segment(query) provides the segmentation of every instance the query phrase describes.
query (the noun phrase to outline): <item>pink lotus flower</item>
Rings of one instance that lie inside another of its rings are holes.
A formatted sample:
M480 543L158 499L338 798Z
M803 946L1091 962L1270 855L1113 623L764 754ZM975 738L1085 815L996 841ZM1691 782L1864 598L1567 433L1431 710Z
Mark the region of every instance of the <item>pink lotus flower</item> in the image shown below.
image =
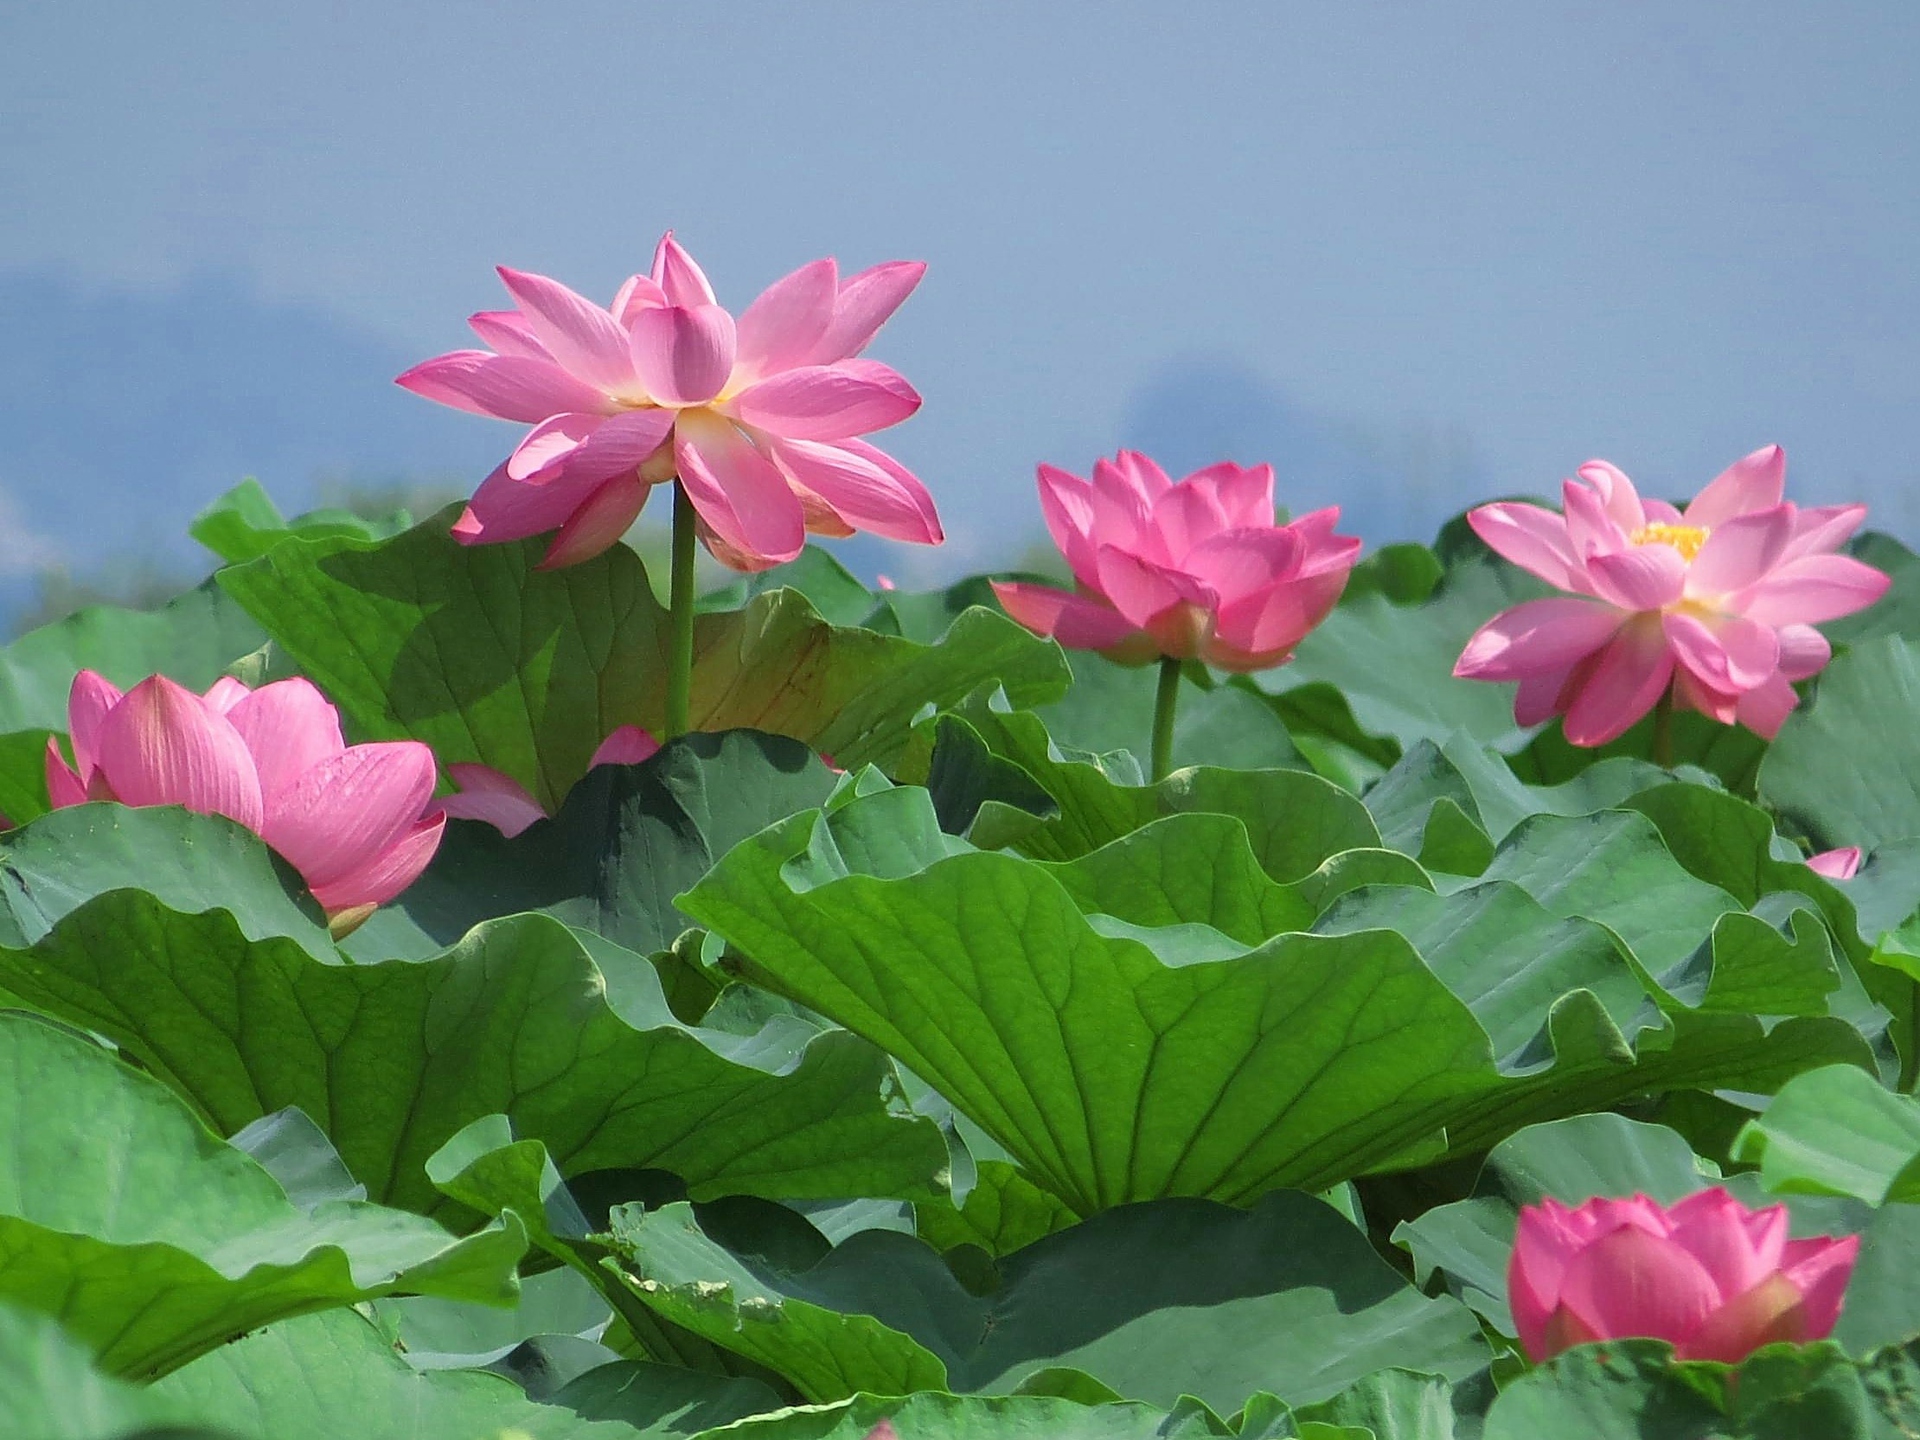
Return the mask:
M1828 879L1839 881L1849 880L1856 874L1863 857L1861 848L1849 846L1811 855L1806 862L1808 868Z
M1575 745L1598 746L1618 737L1671 690L1675 703L1772 738L1798 700L1791 683L1816 674L1831 656L1830 645L1813 626L1868 607L1886 591L1890 577L1836 551L1862 523L1863 504L1800 509L1782 499L1786 457L1771 445L1736 462L1699 493L1683 514L1662 501L1641 499L1626 475L1607 462L1591 461L1563 486L1564 515L1517 502L1481 506L1467 517L1474 530L1498 554L1571 594L1526 602L1495 616L1470 639L1454 669L1457 676L1518 683L1515 722L1529 726L1563 714L1566 738Z
M151 677L124 694L94 671L80 671L70 690L69 731L75 764L69 767L55 738L48 739L46 782L54 809L105 799L135 806L178 805L200 813L224 815L259 835L297 869L340 933L401 892L425 869L439 844L444 821L426 812L437 778L431 748L412 741L345 746L335 708L305 679L288 679L254 689L224 677L202 697L162 676Z
M1836 1322L1860 1243L1858 1237L1790 1240L1785 1206L1750 1210L1719 1187L1690 1195L1669 1209L1641 1194L1627 1200L1593 1199L1572 1210L1549 1198L1522 1209L1508 1276L1509 1300L1521 1345L1536 1364L1578 1343L1642 1336L1671 1342L1679 1358L1736 1362L1764 1344L1824 1339Z
M446 816L487 822L511 839L537 821L549 818L540 803L514 779L497 769L479 763L458 763L447 766L448 774L460 788L456 794L444 798L437 809ZM659 742L646 730L631 725L620 727L607 736L590 759L590 769L605 764L637 764L659 751Z
M490 349L456 351L424 362L397 378L400 385L439 403L535 427L479 489L452 533L468 545L516 540L558 529L541 568L576 564L609 549L634 522L654 485L679 477L697 513L702 537L716 557L739 570L763 569L796 557L808 531L841 537L862 530L904 541L937 545L944 538L932 499L916 476L859 437L902 421L919 409L920 397L899 373L857 356L920 280L921 262L888 262L841 280L833 258L812 262L771 285L737 319L719 305L704 273L669 233L659 242L650 275L630 278L605 310L549 277L500 268L517 309L473 315L469 324Z
M1123 450L1113 461L1097 461L1091 483L1050 466L1039 467L1040 501L1051 535L1072 568L1076 592L1033 584L994 582L995 593L1013 619L1069 648L1096 650L1129 664L1160 656L1201 660L1225 670L1248 671L1279 665L1336 604L1361 545L1358 539L1333 534L1338 508L1319 510L1283 526L1275 523L1272 466L1212 465L1175 482L1147 456Z

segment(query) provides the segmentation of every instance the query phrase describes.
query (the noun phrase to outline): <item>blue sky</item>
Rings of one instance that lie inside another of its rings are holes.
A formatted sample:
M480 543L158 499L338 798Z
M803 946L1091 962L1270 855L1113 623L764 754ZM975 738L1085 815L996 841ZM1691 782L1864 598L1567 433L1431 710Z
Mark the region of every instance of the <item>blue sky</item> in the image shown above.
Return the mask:
M304 504L318 475L478 477L514 433L390 391L400 364L463 343L465 314L500 302L494 263L546 271L604 298L672 224L733 306L805 259L927 258L928 280L875 347L927 396L922 414L885 438L935 489L955 540L946 556L887 555L895 574L928 576L994 564L1031 531L1034 462L1080 468L1121 442L1149 443L1175 461L1272 459L1293 505L1345 502L1372 539L1415 533L1482 494L1550 490L1584 458L1604 454L1659 491L1685 493L1756 444L1785 443L1796 498L1868 498L1891 529L1920 534L1920 470L1907 434L1920 410L1920 7L1909 3L1541 4L750 3L708 7L597 3L66 4L0 10L0 530L0 567L152 543L243 472Z

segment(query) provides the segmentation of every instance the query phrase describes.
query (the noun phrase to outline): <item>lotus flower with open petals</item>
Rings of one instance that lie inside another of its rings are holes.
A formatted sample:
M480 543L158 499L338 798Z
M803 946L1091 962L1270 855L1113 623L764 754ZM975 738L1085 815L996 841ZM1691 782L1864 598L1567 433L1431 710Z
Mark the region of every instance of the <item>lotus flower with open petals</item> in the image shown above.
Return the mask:
M1525 726L1562 714L1565 737L1575 745L1598 746L1619 736L1670 692L1677 704L1773 738L1798 699L1791 683L1816 674L1830 658L1830 645L1814 626L1873 605L1891 583L1884 573L1836 551L1856 530L1867 512L1863 504L1800 508L1784 500L1785 456L1771 445L1732 465L1698 494L1683 513L1662 501L1643 499L1625 474L1604 461L1591 461L1563 485L1563 515L1526 503L1492 503L1469 512L1471 528L1497 553L1570 594L1525 602L1494 617L1469 639L1454 674L1488 681L1519 681L1514 718Z
M1822 1339L1834 1329L1860 1244L1859 1237L1788 1239L1789 1217L1784 1205L1751 1211L1723 1189L1713 1187L1665 1207L1641 1194L1625 1200L1597 1198L1571 1209L1550 1198L1521 1210L1508 1276L1509 1299L1518 1336L1527 1355L1538 1363L1578 1343L1630 1337L1667 1340L1681 1358L1736 1363L1764 1344Z
M298 870L329 917L350 922L402 892L430 863L445 823L428 809L437 778L431 748L412 741L345 745L334 707L304 678L279 681L254 689L227 677L201 696L162 676L152 676L124 694L96 672L81 671L70 690L69 725L73 766L50 737L46 757L47 791L55 809L101 799L135 806L178 805L200 813L224 815L258 834Z
M741 570L760 570L796 557L809 530L834 537L865 531L904 541L937 545L943 536L932 498L915 475L860 437L908 418L921 398L898 372L858 355L921 279L923 263L890 261L842 279L833 258L814 261L771 285L737 319L719 304L705 274L669 232L659 243L650 274L632 276L605 309L546 276L502 268L499 272L517 308L474 315L469 323L489 349L455 351L424 362L399 377L398 384L445 405L534 426L507 459L480 487L453 532L465 544L511 541L558 530L541 564L548 569L578 563L610 548L635 520L654 485L679 477L697 514L701 536L718 559Z
M437 808L448 817L484 821L511 839L539 820L549 818L541 805L522 785L500 770L480 763L454 763L447 767L449 776L459 787L458 792L443 799ZM590 759L590 768L606 764L636 764L652 756L661 747L653 735L638 726L617 727L601 744Z
M1145 455L1123 451L1113 460L1096 462L1091 482L1046 465L1039 470L1041 504L1050 532L1074 573L1076 591L1016 582L994 583L1005 610L1025 626L1070 648L1095 650L1132 663L1158 656L1202 660L1221 669L1246 672L1279 665L1336 604L1358 553L1360 540L1334 534L1338 508L1322 509L1282 526L1275 521L1273 468L1219 463L1175 481Z

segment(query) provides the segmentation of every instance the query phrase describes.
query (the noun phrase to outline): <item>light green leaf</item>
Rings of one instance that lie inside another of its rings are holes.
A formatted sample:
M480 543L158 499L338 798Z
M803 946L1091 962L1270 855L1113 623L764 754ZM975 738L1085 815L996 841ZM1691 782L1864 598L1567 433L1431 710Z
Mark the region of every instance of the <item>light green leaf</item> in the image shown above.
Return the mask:
M510 1303L516 1293L515 1266L527 1243L517 1220L458 1241L428 1219L372 1205L334 1201L301 1210L259 1164L206 1129L174 1094L97 1045L32 1017L0 1014L0 1280L0 1298L54 1313L74 1336L97 1346L102 1368L135 1378L162 1374L250 1329L293 1315L402 1290Z
M404 509L377 521L343 509L319 509L287 520L257 480L249 478L226 492L199 513L189 527L189 535L227 563L240 563L257 558L282 540L295 537L313 540L342 538L376 542L413 526L413 517Z
M1852 1196L1875 1206L1895 1202L1920 1203L1920 1100L1887 1091L1868 1074L1847 1065L1815 1070L1793 1079L1774 1096L1764 1113L1747 1124L1735 1141L1734 1159L1759 1166L1762 1183L1773 1192Z

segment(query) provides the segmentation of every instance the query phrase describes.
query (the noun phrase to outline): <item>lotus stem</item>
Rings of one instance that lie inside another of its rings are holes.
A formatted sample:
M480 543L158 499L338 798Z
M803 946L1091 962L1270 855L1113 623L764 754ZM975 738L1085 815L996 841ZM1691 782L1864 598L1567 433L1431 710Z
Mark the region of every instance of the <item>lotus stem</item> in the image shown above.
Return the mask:
M694 601L694 578L696 551L695 511L682 481L673 481L670 600L671 632L663 741L678 737L690 730L690 704L693 655Z
M1170 771L1174 724L1183 661L1176 657L1166 656L1161 659L1156 695L1151 747L1151 782L1158 784Z
M1652 741L1653 761L1664 769L1672 769L1675 763L1673 733L1672 729L1674 708L1672 690L1668 689L1661 696L1654 709L1654 725Z

